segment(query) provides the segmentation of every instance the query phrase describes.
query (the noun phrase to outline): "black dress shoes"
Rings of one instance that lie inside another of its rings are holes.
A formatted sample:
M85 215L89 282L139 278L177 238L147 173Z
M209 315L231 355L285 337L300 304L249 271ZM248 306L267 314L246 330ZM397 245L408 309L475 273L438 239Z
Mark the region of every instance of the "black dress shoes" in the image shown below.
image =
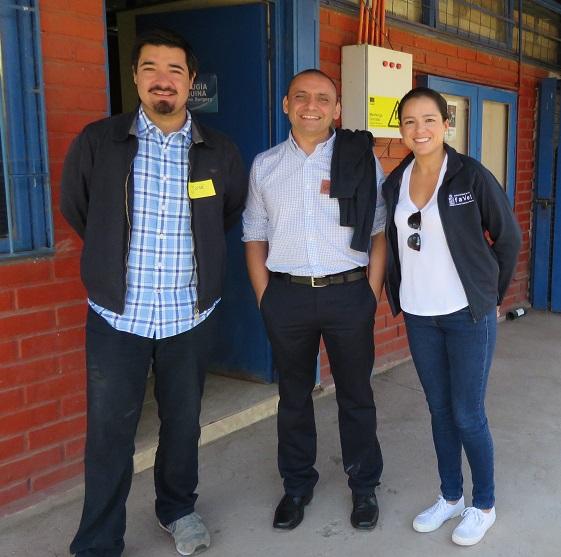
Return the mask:
M377 523L379 515L379 509L377 499L375 494L365 495L361 495L353 494L352 498L353 502L353 508L350 519L352 526L357 529L364 530L369 530L374 528Z
M285 494L279 503L275 511L273 525L274 528L286 530L290 530L295 528L302 522L304 515L304 508L312 499L313 493L303 496L292 496Z

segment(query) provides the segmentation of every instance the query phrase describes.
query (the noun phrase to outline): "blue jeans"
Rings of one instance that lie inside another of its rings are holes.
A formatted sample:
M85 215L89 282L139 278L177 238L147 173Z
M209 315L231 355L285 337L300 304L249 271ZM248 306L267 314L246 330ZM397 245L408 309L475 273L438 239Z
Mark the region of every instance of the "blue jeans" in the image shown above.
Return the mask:
M493 441L489 430L484 403L488 376L496 340L496 314L494 309L475 323L467 307L451 314L439 316L420 316L404 313L410 349L417 372L425 393L431 416L433 438L436 451L442 494L445 499L451 501L459 499L463 493L461 451L463 446L471 469L473 484L473 507L487 509L494 506L494 486Z

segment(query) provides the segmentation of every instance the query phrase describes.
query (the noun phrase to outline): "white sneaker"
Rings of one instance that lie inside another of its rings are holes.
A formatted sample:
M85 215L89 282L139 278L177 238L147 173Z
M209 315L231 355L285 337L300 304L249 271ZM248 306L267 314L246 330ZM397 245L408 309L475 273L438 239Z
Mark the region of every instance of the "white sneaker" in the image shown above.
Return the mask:
M439 528L445 521L458 516L463 512L465 507L463 495L455 504L449 504L440 494L436 503L415 517L413 524L413 528L418 532L431 532Z
M474 507L468 507L461 513L464 520L454 529L452 537L452 541L457 544L463 546L470 546L478 543L484 536L487 531L494 523L496 519L496 515L494 506L488 513Z

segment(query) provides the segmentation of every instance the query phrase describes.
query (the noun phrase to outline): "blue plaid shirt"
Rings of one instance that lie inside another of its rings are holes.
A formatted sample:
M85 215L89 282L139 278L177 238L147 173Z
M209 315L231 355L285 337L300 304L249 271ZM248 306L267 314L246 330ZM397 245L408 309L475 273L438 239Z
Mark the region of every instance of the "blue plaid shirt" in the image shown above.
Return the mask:
M189 330L205 319L215 307L217 300L211 308L199 314L197 308L196 273L191 225L191 214L187 188L189 173L188 153L191 143L191 119L189 115L183 128L166 136L149 119L140 107L137 122L138 151L134 160L134 183L132 225L127 266L127 283L124 313L120 315L89 301L90 306L116 329L149 338L166 338Z

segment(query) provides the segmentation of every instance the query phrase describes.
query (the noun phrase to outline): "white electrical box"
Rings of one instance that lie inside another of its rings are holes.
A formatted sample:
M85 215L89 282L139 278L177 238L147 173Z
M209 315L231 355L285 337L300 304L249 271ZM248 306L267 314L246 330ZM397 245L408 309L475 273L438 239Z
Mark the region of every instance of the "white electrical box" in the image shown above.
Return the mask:
M375 137L400 138L397 114L398 101L412 88L412 55L407 53L370 45L369 44L342 46L342 127L350 129L369 130Z

